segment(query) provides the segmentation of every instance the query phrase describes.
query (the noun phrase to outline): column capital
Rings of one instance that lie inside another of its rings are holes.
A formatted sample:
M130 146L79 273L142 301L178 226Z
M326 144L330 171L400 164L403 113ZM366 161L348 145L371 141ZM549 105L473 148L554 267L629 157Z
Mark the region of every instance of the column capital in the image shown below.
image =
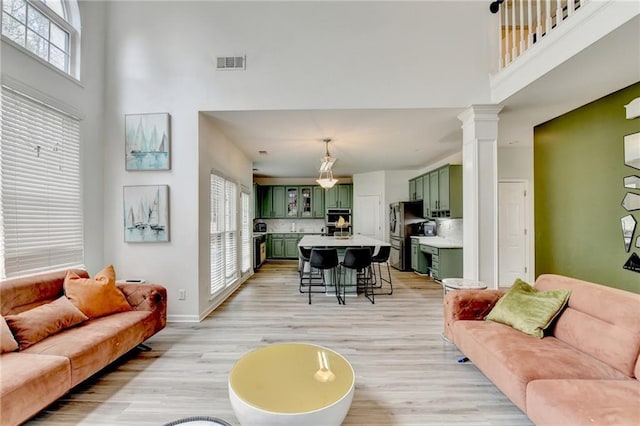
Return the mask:
M463 144L474 143L484 140L496 141L498 134L498 123L499 119L498 114L504 108L500 105L472 105L460 114L458 116L462 123L463 133Z
M490 104L476 104L468 107L468 108L458 115L458 119L464 124L471 120L476 121L499 121L498 115L503 107L502 105Z

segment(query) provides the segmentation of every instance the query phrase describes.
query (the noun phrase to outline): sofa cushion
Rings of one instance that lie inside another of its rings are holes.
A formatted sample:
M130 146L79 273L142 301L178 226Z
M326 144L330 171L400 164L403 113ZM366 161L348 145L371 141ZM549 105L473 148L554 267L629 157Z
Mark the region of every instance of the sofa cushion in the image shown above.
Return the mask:
M156 329L155 317L151 311L131 311L106 316L88 321L73 329L69 329L50 337L27 349L26 353L64 356L70 359L71 365L71 386L76 385L100 370L124 354L155 333Z
M518 330L542 339L545 330L566 304L571 291L562 289L543 291L538 291L528 284L516 278L515 282L509 290L496 304L485 319L508 325Z
M6 321L13 332L19 344L21 351L51 335L89 319L63 295L54 301L15 315L10 315L6 316Z
M640 381L629 379L627 380L536 380L529 383L527 387L526 405L529 418L538 426L570 425L574 426L599 425L634 426L640 425Z
M21 353L6 353L0 356L0 409L2 425L13 425L21 423L63 395L69 390L71 377L69 360L65 357L46 355L27 354Z
M540 290L546 290L552 288L563 288L571 290L568 306L559 318L551 331L555 337L616 368L630 377L638 377L639 368L634 372L640 352L640 323L638 316L640 301L640 294L633 293L564 276L546 274L538 277L535 287Z
M109 265L95 275L93 279L89 278L83 278L71 271L68 272L64 282L64 290L67 297L83 312L90 318L95 318L114 313L126 311L130 311L131 307L122 293L117 287L115 283L115 272L113 266Z
M55 300L63 294L63 284L67 271L57 271L31 276L18 278L14 278L3 281L0 287L0 315L16 314ZM86 271L78 269L72 269L73 272L82 277L88 277Z
M0 316L0 353L10 352L15 351L19 347L13 335L4 318L5 317Z
M551 336L540 339L520 332L506 325L489 321L456 321L453 325L456 346L493 382L522 410L526 411L525 391L528 383L535 379L623 379L628 378L624 374L603 362L596 359Z

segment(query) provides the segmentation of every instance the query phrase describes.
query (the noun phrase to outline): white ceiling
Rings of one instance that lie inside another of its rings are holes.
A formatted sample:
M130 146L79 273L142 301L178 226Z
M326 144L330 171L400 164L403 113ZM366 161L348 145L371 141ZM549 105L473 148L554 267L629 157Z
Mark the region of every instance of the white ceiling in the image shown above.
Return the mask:
M332 138L329 148L331 155L338 159L334 167L334 175L341 176L380 170L419 169L457 152L462 149L462 133L457 115L467 106L456 108L317 110L220 111L207 113L222 133L239 146L254 163L255 175L270 177L315 177L324 149L323 138ZM532 127L636 82L640 80L640 17L635 19L591 46L503 102L504 108L500 115L499 145L504 146L531 146ZM268 151L266 155L259 154L260 150Z

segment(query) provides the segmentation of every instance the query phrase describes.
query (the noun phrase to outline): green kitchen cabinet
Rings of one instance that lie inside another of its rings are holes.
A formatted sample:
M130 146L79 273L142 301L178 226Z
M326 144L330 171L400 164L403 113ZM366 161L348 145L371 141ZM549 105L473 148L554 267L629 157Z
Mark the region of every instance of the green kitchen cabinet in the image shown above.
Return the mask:
M425 255L421 252L420 247L419 240L415 238L411 238L411 268L415 271L422 274L426 274L428 271L428 267Z
M325 208L352 208L352 184L339 184L330 189L326 190L325 197Z
M422 199L423 203L423 218L430 218L432 217L430 205L430 175L426 173L423 177L423 195Z
M298 258L298 247L297 247L299 239L299 234L296 233L292 234L285 234L284 245L284 257L293 259Z
M319 186L313 186L312 207L312 217L316 218L325 219L325 189Z
M409 200L412 201L416 200L416 180L415 178L409 180Z
M269 257L276 258L281 258L285 257L285 239L284 234L271 234L271 244L270 242L271 250L271 256Z
M429 207L432 215L435 217L435 212L439 211L438 210L439 192L439 174L438 169L429 173L429 182L430 200Z
M287 206L286 187L282 186L264 186L262 193L262 218L286 218Z
M313 187L309 186L300 186L299 189L299 200L298 217L303 218L310 218L314 217L314 213L313 206L316 200L314 196Z
M253 185L253 199L254 203L253 216L254 220L262 217L262 212L261 193L259 185L258 186L255 182Z
M430 266L432 278L438 281L440 281L445 278L458 278L462 277L463 265L463 248L438 248L423 244L420 245L420 250L424 255L427 265Z
M418 201L423 199L423 181L424 183L423 176L422 176L415 178L415 196L414 200Z
M438 176L438 185L437 207L433 212L434 216L439 217L461 218L463 213L462 208L462 165L447 165L437 170ZM431 197L433 201L433 193Z
M294 218L298 217L299 213L299 188L296 186L286 186L286 218Z

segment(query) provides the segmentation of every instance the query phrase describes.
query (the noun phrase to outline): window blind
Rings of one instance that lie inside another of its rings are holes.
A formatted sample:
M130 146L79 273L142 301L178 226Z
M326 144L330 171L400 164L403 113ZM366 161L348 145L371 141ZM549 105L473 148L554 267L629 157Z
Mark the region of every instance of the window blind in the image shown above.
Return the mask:
M83 230L80 175L80 127L79 120L3 86L0 125L0 202L2 242L0 246L1 276L5 278L31 274L44 271L83 266Z
M226 277L225 285L228 286L234 283L238 276L238 262L237 239L237 185L233 182L226 180L225 183L225 279Z
M248 272L251 266L251 235L249 226L250 220L250 213L249 194L245 192L241 192L241 208L242 210L241 215L242 219L241 236L241 271L243 274Z
M210 216L211 214L210 228L210 296L213 296L224 289L225 284L224 267L224 244L223 240L224 224L224 179L212 173L210 180L211 185L210 192Z

